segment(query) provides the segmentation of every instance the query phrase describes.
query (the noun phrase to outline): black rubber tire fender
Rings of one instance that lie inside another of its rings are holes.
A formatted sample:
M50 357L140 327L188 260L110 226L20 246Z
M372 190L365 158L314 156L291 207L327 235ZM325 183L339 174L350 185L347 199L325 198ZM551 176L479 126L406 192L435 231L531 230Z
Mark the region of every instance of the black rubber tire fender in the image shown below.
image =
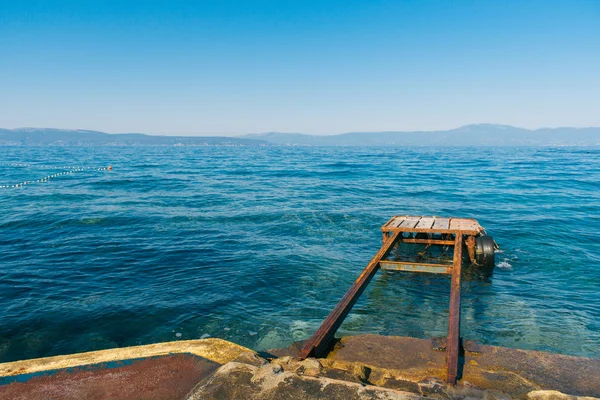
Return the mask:
M495 264L495 242L492 236L487 235L484 235L476 237L475 242L475 259L477 264L481 266L494 268Z

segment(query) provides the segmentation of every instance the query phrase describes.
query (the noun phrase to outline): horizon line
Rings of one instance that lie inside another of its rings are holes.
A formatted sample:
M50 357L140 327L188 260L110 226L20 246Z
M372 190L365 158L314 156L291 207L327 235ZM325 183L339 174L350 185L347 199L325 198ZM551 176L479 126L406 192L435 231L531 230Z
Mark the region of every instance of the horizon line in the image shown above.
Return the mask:
M148 136L185 137L237 137L258 136L268 134L281 134L296 135L319 136L335 136L353 133L392 133L439 132L457 130L463 128L474 126L483 126L506 127L520 129L533 132L540 130L573 129L589 129L600 128L597 126L559 126L553 127L545 126L532 129L508 124L494 123L472 123L445 129L437 129L397 130L361 130L347 131L335 133L325 133L321 134L297 132L275 131L268 131L244 133L225 132L197 133L149 133L130 131L132 132L110 132L92 129L78 128L31 127L1 128L0 129L15 131L22 130L46 130L68 131L93 132L111 135L118 135L135 134Z

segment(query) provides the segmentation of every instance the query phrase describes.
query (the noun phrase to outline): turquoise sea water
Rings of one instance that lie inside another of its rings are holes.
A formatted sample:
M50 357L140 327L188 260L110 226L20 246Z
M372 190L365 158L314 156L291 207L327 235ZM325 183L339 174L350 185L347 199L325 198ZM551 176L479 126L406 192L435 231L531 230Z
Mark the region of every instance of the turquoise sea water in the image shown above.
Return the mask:
M0 361L12 360L172 340L218 336L261 351L310 337L381 245L380 226L395 214L476 217L501 246L492 278L464 279L462 336L482 343L600 358L600 148L393 148L99 147L0 147L0 186L35 180L66 170L58 166L102 167L112 165L113 171L84 170L20 188L0 188ZM430 337L446 335L449 279L445 276L379 272L340 330L341 335L368 333Z

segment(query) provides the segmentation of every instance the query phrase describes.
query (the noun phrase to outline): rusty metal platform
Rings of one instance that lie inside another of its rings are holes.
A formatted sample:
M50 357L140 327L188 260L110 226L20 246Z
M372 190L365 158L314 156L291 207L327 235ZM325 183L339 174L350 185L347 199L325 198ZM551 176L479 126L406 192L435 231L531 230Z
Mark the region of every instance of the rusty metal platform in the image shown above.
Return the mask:
M476 247L476 238L485 235L485 230L475 219L426 216L410 216L406 215L393 217L382 226L383 240L382 246L360 275L312 337L306 343L300 353L302 359L310 356L323 357L331 348L335 334L349 312L377 271L383 269L409 272L451 274L448 332L445 348L446 352L447 368L446 379L448 383L455 384L459 376L458 364L460 349L460 290L463 259L463 247L467 246L470 263L477 266ZM452 263L429 263L417 261L403 261L389 260L388 256L393 248L400 244L426 245L424 252L431 246L453 247ZM494 241L489 237L488 241Z

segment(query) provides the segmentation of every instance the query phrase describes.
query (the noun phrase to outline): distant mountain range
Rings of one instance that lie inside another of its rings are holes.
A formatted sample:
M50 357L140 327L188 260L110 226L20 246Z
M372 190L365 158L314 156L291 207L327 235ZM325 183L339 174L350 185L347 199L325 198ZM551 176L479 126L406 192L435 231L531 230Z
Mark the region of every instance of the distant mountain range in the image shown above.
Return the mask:
M0 145L40 145L119 146L159 145L168 146L307 146L593 146L600 145L600 128L546 128L531 130L506 125L486 124L465 125L457 129L436 131L420 131L354 132L335 135L312 135L297 133L280 133L276 132L253 134L237 137L199 136L159 136L136 133L110 134L96 131L82 130L69 130L42 128L0 129Z
M43 128L20 128L18 129L0 129L0 145L20 145L91 146L138 146L142 145L173 146L212 146L216 145L227 146L269 146L269 142L259 139L232 137L204 136L158 136L135 133L109 134L102 132L86 130L70 130Z
M279 145L334 146L527 146L600 145L600 128L547 128L532 130L505 125L487 124L475 124L460 127L452 130L430 131L416 131L356 132L327 136L308 135L304 134L272 133L252 134L243 137L263 140Z

